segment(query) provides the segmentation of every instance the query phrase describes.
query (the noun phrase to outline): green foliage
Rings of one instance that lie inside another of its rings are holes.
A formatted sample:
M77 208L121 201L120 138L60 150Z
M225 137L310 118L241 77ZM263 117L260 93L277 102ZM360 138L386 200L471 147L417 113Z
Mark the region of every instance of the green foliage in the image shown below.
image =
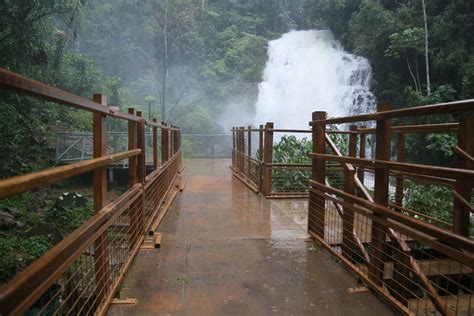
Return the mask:
M46 252L52 247L52 242L48 236L9 236L0 238L0 253L2 254L0 257L0 284L4 283L17 273L27 266Z
M311 162L309 155L312 149L312 142L306 138L299 139L292 135L284 135L278 142L274 144L273 149L274 150L273 157L273 162L276 163L299 164L310 164Z
M273 147L273 163L296 164L310 164L311 162L309 155L312 149L312 142L305 138L299 139L292 135L286 135L281 138L279 142L275 143ZM296 170L275 169L272 174L272 185L275 190L289 192L296 191L303 192L308 190L308 183L311 173L309 170L302 169Z
M430 216L448 223L452 223L453 219L452 217L453 211L453 200L451 190L445 187L433 185L429 185L417 184L409 180L405 180L404 183L405 192L404 203L404 207Z

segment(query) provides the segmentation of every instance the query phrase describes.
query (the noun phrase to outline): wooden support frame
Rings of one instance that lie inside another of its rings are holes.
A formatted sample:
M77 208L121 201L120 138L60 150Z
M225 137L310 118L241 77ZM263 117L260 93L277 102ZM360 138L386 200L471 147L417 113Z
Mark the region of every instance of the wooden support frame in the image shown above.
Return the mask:
M269 166L273 161L273 132L274 122L267 122L265 126L265 135L264 139L265 143L264 148L263 179L263 189L262 191L265 196L271 195L272 187L272 172Z
M98 300L102 301L107 293L109 285L108 278L109 280L108 242L106 233L104 233L94 242L95 276L97 286L96 289ZM106 116L100 113L93 113L93 158L100 158L107 155L106 130L106 123L105 125ZM97 214L107 203L107 171L106 167L99 167L94 170L93 175L93 192L94 214ZM93 101L107 107L107 101L105 96L100 94L95 94L93 97Z
M325 198L313 196L316 200L314 202L314 208L315 206L314 214L310 211L309 217L313 217L318 219L319 223L314 227L310 226L310 221L308 221L308 231L315 233L320 238L324 239L325 223ZM312 137L313 145L312 152L317 153L324 154L326 146L326 124L314 124L312 127ZM326 165L325 160L313 157L312 158L312 180L325 186L326 181L325 177L326 171ZM316 111L312 113L312 120L326 120L327 112ZM310 194L310 200L312 197Z
M369 274L373 281L380 286L382 285L384 272L384 256L383 249L386 238L386 227L377 222L373 222L371 228L371 244L373 248L371 263L369 267ZM381 119L376 121L376 159L388 161L390 160L391 147L391 119ZM374 202L383 206L388 206L389 178L389 172L387 169L375 167L374 186ZM380 103L377 107L377 112L388 111L392 109L391 105L386 103ZM380 214L374 214L374 216L384 216Z
M342 238L342 253L348 260L352 260L351 256L354 237L354 213L352 208L345 207L342 216L343 235ZM355 168L351 165L344 168L345 179L344 177L344 192L354 195L355 193ZM357 149L357 134L351 133L349 136L349 156L355 157ZM350 125L350 131L357 131L357 125Z
M158 167L158 128L157 126L153 126L152 129L152 140L153 146L152 144L153 158L153 168L155 171ZM153 122L157 124L157 119L155 118L153 118Z

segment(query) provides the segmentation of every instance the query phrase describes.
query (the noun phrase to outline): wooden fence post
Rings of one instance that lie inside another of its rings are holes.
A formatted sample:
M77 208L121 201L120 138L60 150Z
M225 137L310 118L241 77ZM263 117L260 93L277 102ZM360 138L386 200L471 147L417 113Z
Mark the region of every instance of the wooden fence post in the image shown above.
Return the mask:
M247 148L248 146L247 153L247 157L248 155L247 162L247 175L250 177L252 171L251 168L252 164L251 159L252 154L251 139L252 138L251 133L251 126L248 126L247 143Z
M384 247L386 240L386 227L375 221L372 221L371 234L372 254L371 263L369 267L369 275L377 285L382 285L384 272ZM391 152L391 119L381 119L376 121L376 160L382 160L389 161ZM386 168L375 166L374 187L374 202L382 206L388 206L389 190L389 170ZM377 105L377 112L387 111L392 109L391 105L387 103L381 103ZM381 216L380 214L374 213L374 216Z
M128 150L132 150L137 148L137 123L132 121L128 121ZM137 183L137 156L133 156L129 158L129 185L130 187ZM132 115L136 115L135 110L134 108L129 108L128 113Z
M262 190L262 185L263 181L262 177L263 173L263 167L262 162L263 164L264 150L264 126L260 124L259 129L259 139L258 160L258 190L261 194Z
M158 145L157 130L157 126L153 126L152 130L153 136L152 134L153 140L153 168L155 171L158 167ZM153 118L153 123L157 124L157 119L155 118Z
M457 179L455 185L453 209L453 231L458 234L465 237L469 238L470 215L471 211L470 207L471 195L473 185L472 181ZM460 120L458 135L458 145L456 148L458 155L458 168L462 169L473 170L474 144L474 116L468 116L466 117L461 117Z
M352 260L352 255L353 249L352 245L354 244L353 236L354 222L354 212L352 208L348 207L344 207L342 222L343 228L342 253L344 256L350 260ZM355 193L355 170L352 165L345 169L344 190L345 192L354 195ZM350 128L349 140L349 144L348 153L350 157L356 157L357 145L357 134L356 134L358 127L355 125L351 125Z
M324 240L325 222L325 199L322 197L310 192L309 210L308 219L308 231L314 232L318 237ZM325 154L325 147L326 123L318 123L312 125L312 153ZM325 160L317 158L312 158L312 180L326 186L325 180L326 178L326 164ZM320 111L316 111L312 113L312 119L313 121L326 119L326 112Z
M244 175L245 171L244 157L245 155L245 141L244 128L242 125L240 128L240 170Z
M273 134L274 122L267 122L265 126L265 135L264 158L264 163L263 168L264 166L263 177L263 194L266 196L270 195L272 191L272 172L270 164L272 163L273 159Z
M162 122L161 123L161 136L162 150L161 154L162 158L162 164L164 164L168 161L167 154L168 151L167 146L167 139L168 131L166 127L166 123Z
M97 301L101 302L108 291L109 281L109 264L108 251L107 232L98 237L94 244L95 272L96 283L97 285L96 289ZM107 155L106 130L106 116L100 113L93 112L93 157L98 158ZM107 167L102 167L94 170L93 175L93 187L94 209L95 214L99 212L107 203ZM93 101L102 105L106 106L107 104L106 96L101 94L93 94Z
M396 175L395 196L395 204L402 207L403 206L404 188L404 176L400 175ZM397 162L404 162L405 160L405 134L401 132L400 132L398 133L397 134Z
M137 169L138 181L143 184L145 183L146 171L146 154L145 131L145 120L141 120L138 123L137 134L138 132L138 140L137 145L140 150L141 148L141 152L138 158L138 167ZM141 111L137 111L137 116L141 118L142 117L142 113Z
M364 159L365 159L366 145L366 134L364 133L360 133L359 154L359 158ZM364 184L364 169L361 165L358 169L358 177L361 183ZM366 126L360 126L358 129L366 128Z

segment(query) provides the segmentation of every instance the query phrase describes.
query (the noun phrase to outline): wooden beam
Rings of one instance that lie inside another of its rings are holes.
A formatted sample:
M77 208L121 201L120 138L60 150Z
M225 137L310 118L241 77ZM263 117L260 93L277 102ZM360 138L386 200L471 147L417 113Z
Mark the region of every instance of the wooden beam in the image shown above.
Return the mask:
M113 163L139 154L141 150L135 150L117 153L100 158L96 158L75 163L52 168L28 174L14 177L3 180L0 180L0 199L3 199L24 192L42 187L49 184L55 183L86 172L91 171L97 168L109 165Z

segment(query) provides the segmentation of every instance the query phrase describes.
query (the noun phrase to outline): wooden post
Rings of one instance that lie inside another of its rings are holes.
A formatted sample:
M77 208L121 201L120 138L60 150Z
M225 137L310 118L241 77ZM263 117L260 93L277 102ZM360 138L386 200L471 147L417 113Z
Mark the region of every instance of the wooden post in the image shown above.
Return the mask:
M232 165L235 169L236 168L235 161L236 145L235 128L236 127L232 127L232 159Z
M325 199L310 192L309 210L308 219L308 231L315 233L319 237L324 240L325 220ZM313 142L312 147L312 153L325 154L325 147L326 123L318 124L320 123L312 125L312 138ZM326 170L326 164L324 159L312 158L312 180L325 186ZM316 111L312 113L312 121L326 119L326 112L320 111Z
M396 179L395 198L395 204L400 205L398 206L403 206L404 188L404 177L400 175L397 175ZM400 132L401 133L397 133L397 162L404 162L405 160L405 134Z
M273 134L274 122L267 122L265 126L265 136L264 157L264 161L263 168L264 166L263 177L263 194L266 196L270 195L272 191L272 171L270 168L269 164L271 164L273 160Z
M128 150L132 150L137 148L137 123L132 121L128 121ZM129 185L130 187L137 183L137 156L133 156L129 158ZM128 108L128 113L132 115L136 115L135 111L136 110L132 108Z
M167 151L168 153L167 144L167 139L168 131L166 127L166 123L162 122L161 123L161 131L162 137L161 135L162 151L161 155L162 157L162 164L165 164L168 160L167 156L168 158Z
M252 171L251 170L251 166L252 164L251 159L252 155L251 140L251 126L248 126L247 143L247 148L248 146L247 153L247 157L248 155L247 162L247 171L249 178L250 176Z
M263 175L262 171L263 171L262 166L264 154L264 126L260 124L259 129L259 140L258 159L259 162L258 167L258 171L259 169L258 176L258 191L262 193L262 185L263 181L262 176Z
M369 267L369 275L377 285L382 285L384 272L384 255L383 251L386 240L386 227L375 221L372 221L371 235L372 253L371 263ZM391 152L391 119L382 119L376 121L376 160L382 160L389 161ZM382 206L388 206L389 190L389 170L375 165L374 188L374 202ZM379 103L376 110L379 112L387 111L392 109L391 105L387 103ZM373 216L382 216L376 213L375 212Z
M245 153L245 143L244 128L242 125L240 128L240 167L240 171L243 173L245 173L244 157Z
M363 159L367 156L365 156L366 148L366 134L364 133L360 133L359 155L359 158ZM364 184L364 169L361 165L358 169L358 177L362 184ZM357 129L362 128L366 128L366 126L361 126Z
M342 253L347 259L352 260L352 255L353 249L352 245L354 244L353 236L354 222L354 212L352 208L348 207L344 207L342 222L343 228ZM354 167L350 166L345 170L344 191L354 196L355 192L355 171ZM357 134L351 133L349 136L349 157L356 157L357 145ZM358 127L355 125L350 125L350 132L356 132Z
M138 124L137 132L138 134L138 140L137 145L140 150L141 148L141 152L138 158L138 166L137 171L138 181L143 184L145 183L146 171L146 154L145 131L145 120L141 120ZM137 111L137 116L142 117L142 113L141 111Z
M95 251L94 252L95 263L96 293L99 303L108 291L109 281L109 264L108 251L107 234L106 232L97 238L94 244ZM107 155L106 132L106 123L105 125L106 116L100 113L93 112L93 157L98 158ZM93 185L94 213L97 214L107 203L107 167L101 167L94 170L93 175ZM101 94L93 94L93 101L102 105L107 105L106 96Z
M471 194L473 187L473 182L471 181L460 179L456 179L453 209L454 216L453 221L453 231L458 234L465 237L469 238L470 212L466 205L469 205L471 198ZM474 116L470 116L466 117L461 117L458 134L458 168L463 169L472 170L473 168L472 157L474 157Z
M153 168L155 171L158 167L158 144L157 131L157 127L155 126L153 126L152 130L153 136L152 134L153 140ZM155 117L152 122L157 123L157 119Z

